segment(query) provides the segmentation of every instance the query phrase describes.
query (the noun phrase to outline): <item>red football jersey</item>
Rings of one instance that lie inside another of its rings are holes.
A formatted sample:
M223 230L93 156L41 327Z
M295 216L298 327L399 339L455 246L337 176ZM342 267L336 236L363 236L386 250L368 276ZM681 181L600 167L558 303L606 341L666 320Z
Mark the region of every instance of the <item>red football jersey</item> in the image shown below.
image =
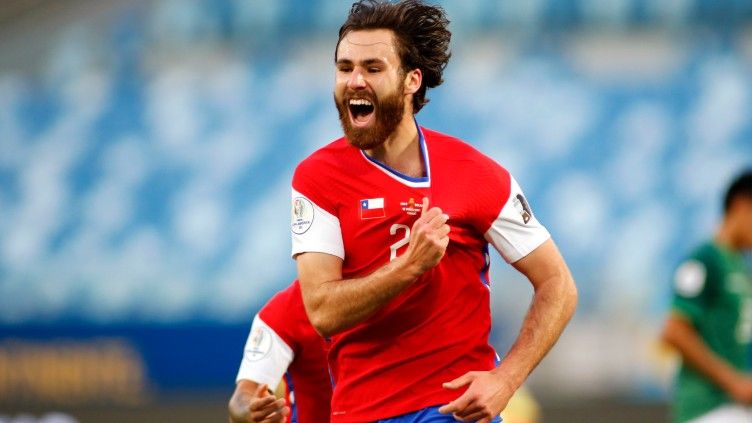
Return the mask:
M292 214L293 256L305 252L323 252L343 258L343 277L347 279L368 275L405 251L409 242L412 225L419 215L423 196L449 215L450 243L441 262L366 321L333 337L329 354L330 367L336 384L332 404L332 422L361 422L390 417L449 402L462 393L443 389L442 384L472 370L489 370L494 367L496 355L488 340L491 324L488 271L489 266L488 243L492 244L509 263L522 258L550 237L534 217L518 185L504 168L463 141L419 127L419 140L427 175L421 178L407 177L374 160L342 138L315 152L298 165L292 181Z
M330 404L332 393L331 380L327 364L324 340L315 331L311 325L304 308L298 281L294 281L289 287L275 295L256 315L247 341L237 380L246 379L259 383L266 383L273 390L284 376L287 386L287 401L291 408L291 412L287 418L287 422L312 423L328 422L330 417Z

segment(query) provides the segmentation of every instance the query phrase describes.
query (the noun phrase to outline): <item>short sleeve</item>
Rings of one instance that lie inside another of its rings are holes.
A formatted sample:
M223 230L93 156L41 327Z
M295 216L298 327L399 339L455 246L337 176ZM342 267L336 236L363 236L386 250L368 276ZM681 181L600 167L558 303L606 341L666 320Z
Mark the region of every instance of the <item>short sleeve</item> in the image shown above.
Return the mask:
M244 379L250 380L260 384L267 384L272 390L276 388L294 357L293 350L277 333L274 329L261 319L259 315L256 314L244 349L244 353L235 382Z
M708 281L708 267L706 262L697 258L693 258L685 261L677 267L673 279L673 297L672 306L673 310L688 318L691 322L696 322L700 320L707 306L711 291L711 287Z
M494 246L507 263L513 263L529 254L544 242L550 238L549 232L536 218L521 188L515 179L509 174L509 184L508 195L497 215L484 235L486 240Z
M339 219L312 201L308 197L292 189L291 227L292 243L292 257L305 252L319 252L334 255L344 260L345 256L344 247Z
M291 219L292 257L305 252L319 252L334 255L344 260L345 255L340 223L337 213L337 208L331 196L331 187L327 187L322 175L327 175L326 168L314 160L308 159L298 166L293 177L291 195Z

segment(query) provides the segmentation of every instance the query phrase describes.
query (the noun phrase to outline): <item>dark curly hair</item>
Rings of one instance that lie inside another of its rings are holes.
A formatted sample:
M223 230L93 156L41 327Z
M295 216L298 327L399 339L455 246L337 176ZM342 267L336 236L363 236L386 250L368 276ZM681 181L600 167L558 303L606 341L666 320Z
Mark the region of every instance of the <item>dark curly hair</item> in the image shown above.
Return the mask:
M383 0L361 0L353 4L347 19L340 29L337 48L344 37L351 31L374 29L388 29L394 32L403 73L415 69L420 69L423 76L421 87L413 96L413 110L415 114L429 101L426 97L426 89L438 86L443 82L442 75L450 57L449 47L451 32L447 29L449 22L444 11L440 6L426 5L422 0L406 0L394 3Z
M733 201L738 197L752 198L752 168L750 168L738 175L730 185L727 191L723 202L724 212L728 212Z

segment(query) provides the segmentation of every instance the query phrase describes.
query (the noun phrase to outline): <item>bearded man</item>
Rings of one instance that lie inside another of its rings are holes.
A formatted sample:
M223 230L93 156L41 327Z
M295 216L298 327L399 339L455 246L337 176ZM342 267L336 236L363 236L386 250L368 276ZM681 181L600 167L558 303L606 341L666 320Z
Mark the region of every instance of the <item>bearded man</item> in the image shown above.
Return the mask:
M517 182L506 169L461 140L418 126L415 116L427 102L426 91L442 83L442 73L450 57L448 21L442 9L416 0L396 2L365 0L355 3L340 31L335 56L334 98L345 136L320 149L299 164L292 180L292 199L297 208L292 218L292 255L296 260L304 305L314 329L330 340L329 362L334 383L331 422L441 422L466 421L495 422L512 395L556 341L575 310L577 291L569 270L546 229L536 219ZM515 343L501 361L487 339L491 328L488 244L530 281L536 293Z

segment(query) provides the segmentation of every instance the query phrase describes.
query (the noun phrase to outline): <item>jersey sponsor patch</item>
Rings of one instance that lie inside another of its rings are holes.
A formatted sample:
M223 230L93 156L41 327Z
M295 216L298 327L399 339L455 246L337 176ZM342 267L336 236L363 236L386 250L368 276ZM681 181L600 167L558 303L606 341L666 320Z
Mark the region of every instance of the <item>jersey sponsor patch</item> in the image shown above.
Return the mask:
M369 219L381 218L385 217L384 198L380 198L364 199L360 201L360 216L362 220Z
M706 270L704 265L700 262L696 260L688 260L678 267L675 274L675 288L678 294L685 297L695 297L701 292L704 286L706 278Z
M314 218L314 208L312 203L307 199L303 197L295 197L292 202L292 213L291 226L292 232L299 235L305 233L312 225Z
M400 207L406 214L411 215L416 215L422 211L422 204L416 204L414 197L410 197L408 201L404 202L400 202Z
M248 345L246 349L246 355L250 361L257 361L262 359L268 355L272 348L273 339L269 331L264 327L258 326L260 327L255 327L250 335Z

